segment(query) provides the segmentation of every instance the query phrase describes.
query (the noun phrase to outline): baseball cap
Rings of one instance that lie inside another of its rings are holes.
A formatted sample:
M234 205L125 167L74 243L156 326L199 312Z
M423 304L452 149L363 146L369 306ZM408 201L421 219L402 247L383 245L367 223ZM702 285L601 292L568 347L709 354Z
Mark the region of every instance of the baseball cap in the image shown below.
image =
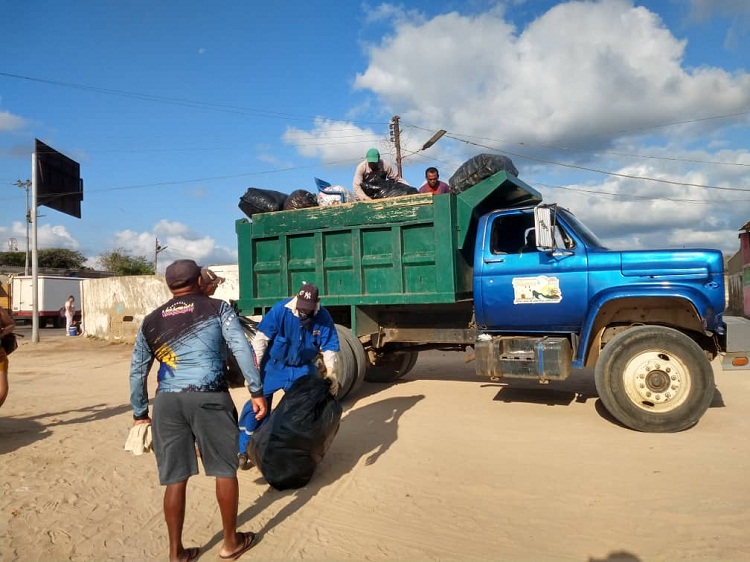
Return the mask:
M212 285L218 285L222 284L226 279L217 275L211 270L207 268L201 268L201 272L200 274L203 282L205 286Z
M380 159L380 154L378 150L374 148L372 148L368 150L366 154L366 158L367 162L374 163L378 162Z
M304 283L301 287L297 294L297 301L296 305L298 310L309 311L315 310L319 299L319 293L318 288L316 285L309 283Z
M166 268L165 275L166 283L170 289L179 289L190 285L196 282L201 273L201 269L194 260L177 260Z

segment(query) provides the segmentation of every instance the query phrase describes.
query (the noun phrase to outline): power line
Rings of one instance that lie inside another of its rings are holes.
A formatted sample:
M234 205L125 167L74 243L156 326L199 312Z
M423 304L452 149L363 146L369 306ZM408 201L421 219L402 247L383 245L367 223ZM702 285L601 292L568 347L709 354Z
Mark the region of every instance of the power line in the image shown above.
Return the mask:
M649 181L687 187L696 187L710 189L723 190L735 192L750 192L750 188L735 188L676 181L622 173L609 171L573 164L559 162L501 149L474 142L447 133L448 137L463 143L473 145L500 153L552 165L581 170L611 176L644 181Z
M239 107L226 104L220 104L187 99L168 97L116 89L99 87L21 75L4 72L0 72L0 76L16 79L47 84L67 88L146 101L171 105L229 113L288 120L307 121L315 121L320 116L297 115L274 111ZM362 124L375 125L385 125L385 122L361 122Z
M453 133L461 136L464 140L469 138L493 142L504 143L533 148L541 148L589 154L600 154L629 157L643 159L649 159L680 162L718 165L727 166L750 167L750 163L731 162L683 158L625 153L614 151L590 149L590 150L565 146L539 143L517 142L509 141L505 139L500 139ZM430 129L414 125L407 125L410 127L425 131L429 131ZM662 127L665 125L660 125L656 127Z
M750 199L713 200L701 199L692 199L676 198L661 196L657 197L645 196L604 191L600 190L586 189L578 187L562 186L544 183L545 182L534 181L533 186L541 186L549 188L595 195L606 195L619 198L644 200L653 201L665 201L696 204L713 204L711 205L726 203L748 202Z

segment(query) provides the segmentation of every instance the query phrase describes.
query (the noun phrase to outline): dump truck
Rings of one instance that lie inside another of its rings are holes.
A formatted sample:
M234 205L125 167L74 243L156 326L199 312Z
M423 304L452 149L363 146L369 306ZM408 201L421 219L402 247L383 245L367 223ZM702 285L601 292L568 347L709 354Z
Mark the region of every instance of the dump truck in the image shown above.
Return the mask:
M341 341L341 396L356 391L363 380L389 383L412 370L421 351L433 349L474 352L476 374L483 380L531 379L543 384L566 379L573 370L591 366L600 400L613 417L627 427L644 432L676 432L695 425L710 405L715 389L711 360L726 351L725 288L722 253L711 249L611 251L570 210L544 203L539 192L513 175L501 170L462 192L436 196L420 195L259 214L235 222L238 241L239 298L235 305L244 317L260 317L275 303L294 294L303 281L320 287L321 302L334 317Z

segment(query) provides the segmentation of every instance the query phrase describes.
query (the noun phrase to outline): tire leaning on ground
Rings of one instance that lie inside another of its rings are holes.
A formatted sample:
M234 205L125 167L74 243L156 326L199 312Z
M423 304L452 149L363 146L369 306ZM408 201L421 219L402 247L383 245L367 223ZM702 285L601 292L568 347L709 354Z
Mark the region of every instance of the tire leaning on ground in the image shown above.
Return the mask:
M677 432L691 427L696 424L708 408L713 398L715 387L712 367L700 346L686 335L674 329L660 326L640 326L629 329L613 338L604 348L595 369L595 383L599 396L608 412L627 427L644 432Z
M348 328L337 324L336 326L341 350L347 347L351 352L353 356L354 373L348 377L348 385L346 389L341 389L337 395L341 400L346 396L355 394L360 388L364 382L367 363L367 361L364 349L359 341Z
M415 351L401 351L399 352L384 353L377 365L368 365L365 376L365 380L369 382L382 383L386 383L395 381L407 374L414 366L418 358L419 353Z
M226 347L227 361L225 366L225 370L227 381L229 388L240 388L244 387L246 383L238 364L233 354L227 345ZM256 324L252 323L241 316L240 320L244 334L249 343L251 342L256 330Z

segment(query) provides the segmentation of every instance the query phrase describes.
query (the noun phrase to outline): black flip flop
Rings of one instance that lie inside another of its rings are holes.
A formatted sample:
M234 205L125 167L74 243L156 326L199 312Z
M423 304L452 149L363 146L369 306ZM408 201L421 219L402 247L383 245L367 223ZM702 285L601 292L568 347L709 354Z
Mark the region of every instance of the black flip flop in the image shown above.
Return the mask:
M249 532L239 532L238 534L243 537L243 544L238 550L231 554L225 556L219 555L220 559L227 560L236 560L243 554L255 545L257 536L255 533Z

